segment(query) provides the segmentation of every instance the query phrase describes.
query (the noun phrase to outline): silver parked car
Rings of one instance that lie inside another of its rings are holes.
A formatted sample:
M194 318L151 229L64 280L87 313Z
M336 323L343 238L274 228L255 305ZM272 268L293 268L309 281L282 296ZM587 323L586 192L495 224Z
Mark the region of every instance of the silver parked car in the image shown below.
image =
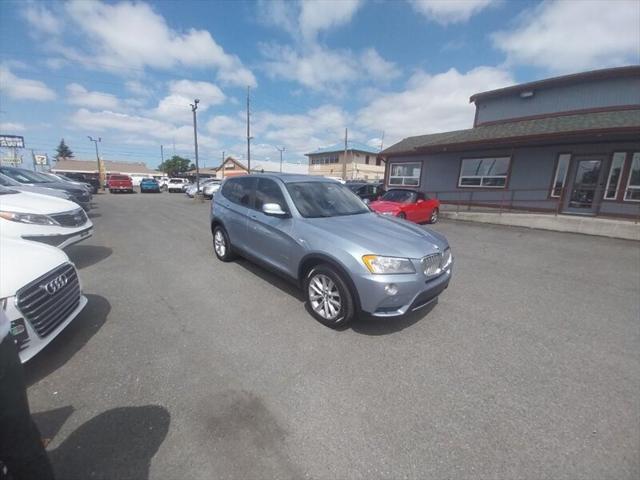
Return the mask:
M379 215L369 210L366 204L345 186L327 178L299 175L265 174L229 178L225 180L212 203L210 219L215 254L221 261L230 261L236 253L245 256L295 281L302 287L311 314L326 326L336 327L348 323L360 311L379 317L394 317L419 309L433 301L448 285L452 274L453 258L447 241L442 235L397 218Z

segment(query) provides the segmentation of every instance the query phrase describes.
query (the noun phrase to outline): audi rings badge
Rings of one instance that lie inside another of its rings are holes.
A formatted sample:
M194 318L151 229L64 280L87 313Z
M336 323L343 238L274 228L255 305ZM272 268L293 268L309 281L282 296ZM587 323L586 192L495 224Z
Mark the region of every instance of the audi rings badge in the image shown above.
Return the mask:
M62 274L45 284L41 285L41 286L49 295L53 295L65 286L66 286L68 282L68 277L64 274Z

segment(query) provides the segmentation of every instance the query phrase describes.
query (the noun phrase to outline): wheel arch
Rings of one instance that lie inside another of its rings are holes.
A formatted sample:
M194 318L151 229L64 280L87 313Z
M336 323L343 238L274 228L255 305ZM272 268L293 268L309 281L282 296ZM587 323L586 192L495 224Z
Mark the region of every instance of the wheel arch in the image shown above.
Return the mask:
M328 255L321 253L310 253L303 257L300 262L298 269L298 281L300 288L303 288L306 276L313 267L322 264L327 264L335 268L347 284L352 294L355 305L358 311L361 309L361 305L358 291L349 273L338 260Z

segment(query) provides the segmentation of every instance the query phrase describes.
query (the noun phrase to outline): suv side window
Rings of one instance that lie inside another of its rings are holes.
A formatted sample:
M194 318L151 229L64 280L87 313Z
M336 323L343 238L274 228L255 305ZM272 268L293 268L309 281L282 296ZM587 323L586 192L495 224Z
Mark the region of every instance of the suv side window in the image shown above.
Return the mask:
M253 178L249 177L241 177L243 178L231 179L226 182L222 190L222 195L232 202L243 206L250 207L251 205L252 188L254 184Z
M261 211L264 204L269 203L278 203L284 211L288 211L287 203L286 202L281 189L277 183L271 179L259 178L255 194L255 209L260 210Z

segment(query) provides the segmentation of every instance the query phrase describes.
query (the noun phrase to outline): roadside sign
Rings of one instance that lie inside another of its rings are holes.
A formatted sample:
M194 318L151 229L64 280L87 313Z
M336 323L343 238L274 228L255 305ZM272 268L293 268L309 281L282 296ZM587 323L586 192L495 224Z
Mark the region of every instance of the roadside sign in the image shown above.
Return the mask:
M48 163L48 159L47 155L34 155L34 161L36 165L47 165Z
M9 148L24 148L24 139L22 136L10 135L0 135L0 147Z

